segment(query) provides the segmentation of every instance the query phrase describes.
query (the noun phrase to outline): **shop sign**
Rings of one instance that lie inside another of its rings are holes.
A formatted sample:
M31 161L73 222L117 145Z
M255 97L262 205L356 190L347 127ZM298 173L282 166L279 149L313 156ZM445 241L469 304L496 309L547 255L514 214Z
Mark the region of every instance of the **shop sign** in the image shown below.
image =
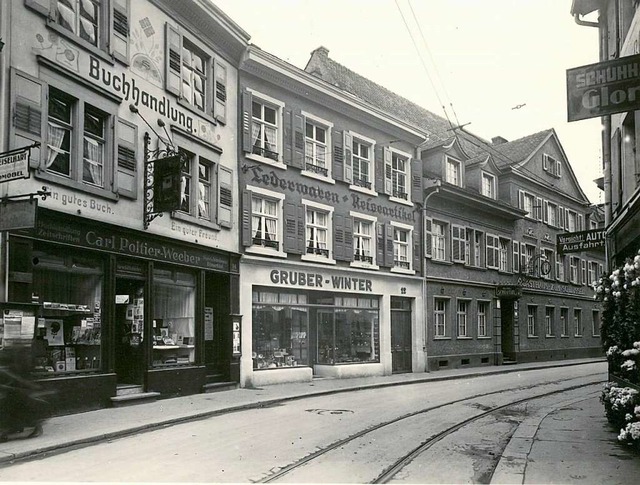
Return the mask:
M566 70L568 122L640 109L640 55L634 55Z
M170 212L179 209L180 205L181 191L181 182L182 160L181 156L176 155L155 160L153 163L154 167L153 174L153 208L155 213Z
M270 272L270 280L274 285L313 288L354 291L372 293L372 280L363 278L359 278L344 276L334 276L328 277L320 273L297 271L281 270L275 269Z
M230 256L189 246L171 244L158 237L147 237L140 235L136 232L129 232L113 228L108 228L101 226L87 226L41 216L36 227L36 237L50 241L130 256L212 270L230 272Z
M497 285L496 288L496 298L514 298L516 299L522 297L522 288L517 285Z
M563 285L545 281L540 281L523 278L518 278L518 284L524 288L538 290L542 290L560 294L585 295L585 287L575 287L568 285Z
M606 230L598 229L591 230L569 233L557 234L557 248L558 254L563 254L579 252L589 250L600 250L604 251L606 235Z
M25 179L30 177L29 167L30 147L14 150L0 155L0 183L20 179Z
M27 199L23 200L11 200L0 202L0 231L24 229L31 229L36 227L36 218L38 203L37 199Z

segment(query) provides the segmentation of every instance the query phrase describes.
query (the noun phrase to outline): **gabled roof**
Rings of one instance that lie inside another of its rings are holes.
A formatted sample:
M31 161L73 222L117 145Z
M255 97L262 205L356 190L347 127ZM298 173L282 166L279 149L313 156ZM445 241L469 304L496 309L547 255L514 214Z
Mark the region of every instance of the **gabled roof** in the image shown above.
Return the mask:
M493 145L494 149L504 155L504 158L496 156L496 163L501 168L508 166L520 166L525 161L529 159L547 140L550 136L555 134L555 130L551 129L547 129L509 142L498 145Z

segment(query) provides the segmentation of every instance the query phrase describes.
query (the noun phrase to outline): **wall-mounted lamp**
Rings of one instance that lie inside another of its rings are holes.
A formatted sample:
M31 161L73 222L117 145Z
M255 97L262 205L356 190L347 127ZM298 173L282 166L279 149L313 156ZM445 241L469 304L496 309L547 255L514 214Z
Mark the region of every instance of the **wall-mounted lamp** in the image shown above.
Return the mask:
M466 297L467 292L466 288L465 290L464 288L462 293L464 297L465 295Z
M442 295L443 293L444 295L445 291L444 287L441 287L440 292Z

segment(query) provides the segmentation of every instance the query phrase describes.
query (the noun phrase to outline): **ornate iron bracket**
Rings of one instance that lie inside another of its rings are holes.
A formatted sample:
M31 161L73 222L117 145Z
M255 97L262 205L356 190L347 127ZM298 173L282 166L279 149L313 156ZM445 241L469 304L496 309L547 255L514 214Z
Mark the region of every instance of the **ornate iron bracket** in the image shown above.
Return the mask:
M51 196L51 191L48 190L46 186L43 186L42 189L35 192L25 194L21 194L10 196L3 196L1 199L2 203L6 203L10 200L23 199L28 198L32 200L37 197L39 197L44 201L49 196Z
M548 260L544 259L544 253L536 253L528 262L527 264L520 268L519 276L525 281L532 279L530 278L545 276L549 274L551 270L551 264Z

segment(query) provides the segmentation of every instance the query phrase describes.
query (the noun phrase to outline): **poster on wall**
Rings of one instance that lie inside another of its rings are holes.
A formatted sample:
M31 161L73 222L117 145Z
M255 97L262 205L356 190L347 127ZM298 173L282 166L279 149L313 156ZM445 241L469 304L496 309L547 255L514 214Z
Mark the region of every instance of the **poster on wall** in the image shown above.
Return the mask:
M204 325L205 341L211 341L214 339L213 322L213 307L205 307L204 316Z
M46 333L45 334L45 338L47 341L49 346L64 346L64 342L63 319L46 319L45 324Z

